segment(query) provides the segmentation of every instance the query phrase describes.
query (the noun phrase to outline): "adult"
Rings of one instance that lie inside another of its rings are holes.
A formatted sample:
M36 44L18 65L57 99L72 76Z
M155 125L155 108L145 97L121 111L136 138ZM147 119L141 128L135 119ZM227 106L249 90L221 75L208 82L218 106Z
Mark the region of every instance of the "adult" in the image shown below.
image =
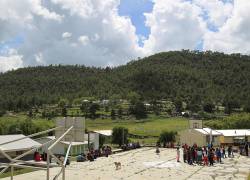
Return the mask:
M209 165L212 166L213 166L213 162L214 154L212 148L210 148L208 154Z
M221 164L221 149L220 148L216 148L216 152L217 162L220 162Z
M248 147L249 147L247 142L246 141L244 148L245 148L245 152L247 157L249 156L248 151Z
M187 159L187 147L185 146L183 146L183 162L186 163Z

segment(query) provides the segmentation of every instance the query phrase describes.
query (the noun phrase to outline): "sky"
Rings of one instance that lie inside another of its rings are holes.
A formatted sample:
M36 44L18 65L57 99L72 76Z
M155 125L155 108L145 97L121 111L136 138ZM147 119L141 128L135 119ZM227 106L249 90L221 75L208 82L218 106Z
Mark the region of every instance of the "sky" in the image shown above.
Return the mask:
M235 53L250 54L250 0L244 0L128 0L21 0L0 0L0 72L4 72L21 67L56 64L78 64L101 67L122 65L139 57L143 57L164 51L179 50L185 49L205 51L209 50L227 53Z

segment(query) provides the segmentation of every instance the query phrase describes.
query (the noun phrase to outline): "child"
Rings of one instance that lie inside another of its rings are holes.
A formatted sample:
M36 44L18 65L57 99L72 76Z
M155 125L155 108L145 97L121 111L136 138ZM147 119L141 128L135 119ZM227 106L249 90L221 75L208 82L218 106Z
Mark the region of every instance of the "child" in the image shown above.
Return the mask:
M160 151L158 145L156 148L156 154L159 155Z
M180 150L178 146L177 148L177 162L180 162L179 158L180 160Z
M197 155L197 161L198 165L201 165L202 163L202 152L201 148L198 148Z

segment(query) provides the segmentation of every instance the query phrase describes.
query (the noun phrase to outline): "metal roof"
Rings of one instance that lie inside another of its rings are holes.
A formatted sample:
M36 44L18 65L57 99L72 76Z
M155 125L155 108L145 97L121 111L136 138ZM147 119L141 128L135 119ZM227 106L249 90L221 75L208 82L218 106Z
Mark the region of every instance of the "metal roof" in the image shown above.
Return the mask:
M215 130L217 131L224 135L225 136L229 136L233 137L238 136L250 136L250 129L233 129L229 130Z
M95 130L97 131L92 131L97 133L100 134L101 134L105 136L112 136L112 130Z
M201 129L194 129L197 131L205 135L210 135L210 134L212 130L212 135L216 136L219 135L223 135L221 133L216 130L213 130L209 128L203 128Z
M85 142L73 142L72 141L72 146L82 145L84 145L88 144L88 141L83 141ZM71 143L71 142L67 141L61 141L61 143L68 145Z
M80 142L76 142L72 141L72 147L73 146L81 145L85 145L88 144L88 141ZM53 140L55 139L55 136L45 136L47 137L43 137L36 140L44 139ZM71 143L70 141L60 141L60 143L68 145Z
M40 146L41 144L35 141L30 138L26 138L26 139L19 140L17 141L2 145L0 145L0 148L6 152L15 151L20 151L29 149ZM3 143L13 141L18 139L21 138L25 137L25 135L21 134L18 134L14 135L0 135L0 143Z

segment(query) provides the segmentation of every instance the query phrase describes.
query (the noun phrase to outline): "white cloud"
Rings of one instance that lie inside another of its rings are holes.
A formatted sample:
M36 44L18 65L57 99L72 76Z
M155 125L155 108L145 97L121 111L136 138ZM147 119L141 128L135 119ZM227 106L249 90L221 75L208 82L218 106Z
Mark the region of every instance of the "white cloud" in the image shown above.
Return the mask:
M19 2L16 0L1 0L0 3L0 19L6 20L10 20L15 19L24 23L33 19L33 15L36 15L44 17L43 18L55 20L60 21L62 20L63 16L60 15L52 11L50 11L46 8L42 6L42 1L40 0L24 0L20 2Z
M30 16L28 21L29 26L17 26L16 24L19 20L12 18L11 22L9 21L0 21L0 27L3 24L7 29L0 32L0 39L7 40L16 36L21 32L24 38L23 42L18 48L19 54L23 55L24 66L31 65L36 65L40 64L39 54L41 53L43 61L49 64L84 64L88 66L105 66L110 64L115 65L124 64L130 60L142 55L142 51L138 44L138 38L135 32L135 28L132 24L131 20L127 17L119 16L118 11L119 0L109 0L105 1L95 0L74 0L70 1L66 0L47 0L41 3L42 8L47 9L53 16L53 12L61 17L61 20L56 20L52 18L48 19L45 13L38 15L30 12L28 7L21 10L23 11L12 8L13 11L24 12ZM29 6L31 0L24 0ZM9 29L14 30L12 33Z
M207 49L215 51L220 51L228 53L238 53L249 54L250 52L250 16L249 12L250 6L250 1L246 0L235 0L234 3L234 7L232 13L232 14L228 20L224 23L224 25L219 28L218 32L209 32L205 35L204 42L204 48Z
M43 54L41 52L36 54L35 55L35 59L38 64L43 65L47 63L44 61Z
M66 32L65 31L62 35L62 38L66 39L71 37L72 35L72 33Z
M172 50L189 49L195 49L198 44L203 36L206 30L206 26L201 17L201 9L197 6L189 2L181 0L174 0L176 1L168 0L155 0L154 3L153 12L145 14L146 18L146 25L150 27L151 33L148 40L144 40L144 50L148 53L152 53L162 51Z
M81 36L78 38L78 41L83 45L87 45L89 43L89 39L88 36L83 36L85 35Z
M23 67L23 63L22 56L17 54L17 51L14 49L9 49L8 54L7 54L4 56L0 55L0 72L4 72L10 70L16 69L22 67Z
M233 4L229 1L215 0L193 0L193 3L198 6L202 8L203 14L204 17L205 15L208 19L207 23L212 25L215 27L219 27L223 25L229 17L231 15L233 8Z
M128 16L124 17L119 15L118 10L120 0L49 0L0 0L0 40L3 45L0 48L1 59L5 59L3 64L6 68L1 67L0 71L14 67L19 67L31 65L50 64L84 64L88 66L103 66L110 65L114 66L123 64L133 59L161 51L188 49L195 49L203 40L205 49L228 52L228 53L235 52L250 53L250 19L248 11L250 8L250 2L246 0L234 0L234 3L224 0L153 0L154 4L152 12L145 14L146 18L146 24L150 29L150 33L148 39L141 35L137 35L135 27ZM23 37L23 42L18 45L9 42L19 36ZM12 62L16 62L9 67L6 63L6 59ZM219 31L213 32L208 26L213 26ZM10 49L16 49L16 53L9 54ZM138 45L139 41L144 43L143 48Z

